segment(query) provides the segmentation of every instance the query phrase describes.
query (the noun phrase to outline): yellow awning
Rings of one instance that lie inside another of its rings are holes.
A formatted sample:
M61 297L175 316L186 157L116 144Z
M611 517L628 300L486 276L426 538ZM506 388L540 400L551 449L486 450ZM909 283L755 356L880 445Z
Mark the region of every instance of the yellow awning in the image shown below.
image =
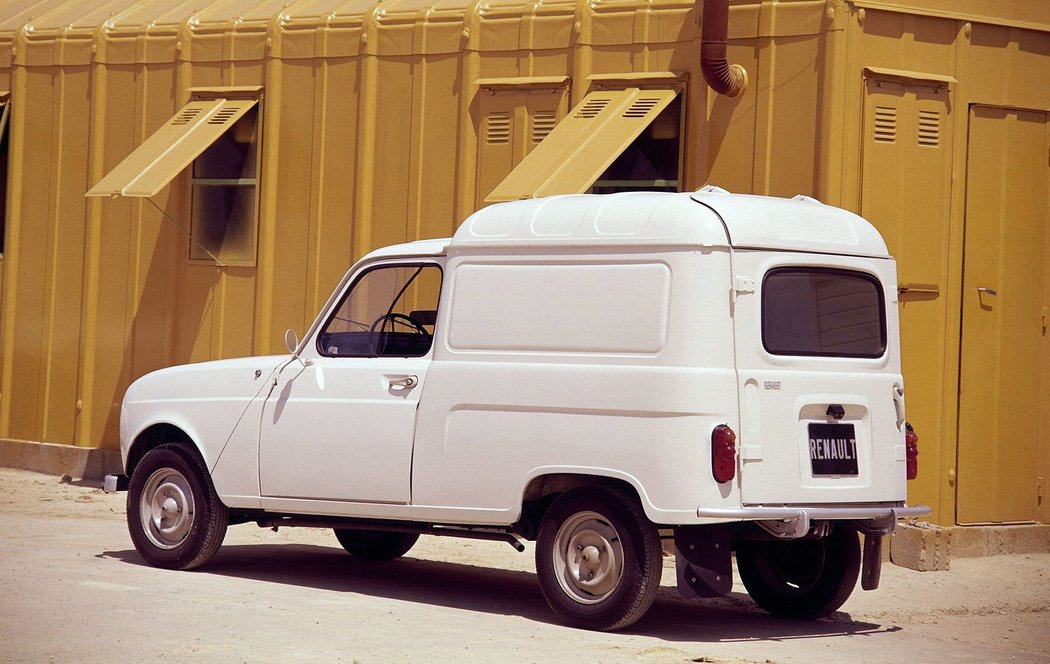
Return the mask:
M588 190L613 162L646 128L678 94L674 89L646 89L631 88L623 90L596 91L587 95L514 169L484 200L489 203L560 194L582 193Z
M212 144L239 119L258 103L258 99L211 99L189 101L173 117L123 160L87 192L86 196L111 196L150 197L156 194Z

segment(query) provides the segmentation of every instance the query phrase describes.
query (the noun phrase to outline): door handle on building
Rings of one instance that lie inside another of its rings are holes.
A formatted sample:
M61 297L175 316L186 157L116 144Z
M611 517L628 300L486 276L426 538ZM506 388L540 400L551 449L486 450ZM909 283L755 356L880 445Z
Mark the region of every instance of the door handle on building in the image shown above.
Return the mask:
M978 287L977 289L979 293L986 293L990 295L994 296L998 295L998 291L994 289L985 287Z

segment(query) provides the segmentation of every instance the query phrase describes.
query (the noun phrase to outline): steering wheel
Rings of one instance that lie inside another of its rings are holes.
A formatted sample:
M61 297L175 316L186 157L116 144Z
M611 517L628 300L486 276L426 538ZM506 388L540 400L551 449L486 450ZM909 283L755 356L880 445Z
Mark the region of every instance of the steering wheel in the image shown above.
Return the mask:
M372 323L369 329L370 338L372 341L372 346L373 354L380 355L381 351L385 349L386 343L384 329L389 320L392 333L395 325L400 324L413 329L413 330L429 339L433 336L422 324L408 315L397 312L392 312L380 316Z

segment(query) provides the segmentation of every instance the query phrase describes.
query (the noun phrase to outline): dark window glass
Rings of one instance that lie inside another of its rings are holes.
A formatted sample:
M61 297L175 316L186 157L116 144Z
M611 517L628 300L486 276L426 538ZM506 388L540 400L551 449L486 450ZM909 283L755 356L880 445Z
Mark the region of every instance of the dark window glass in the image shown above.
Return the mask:
M10 103L0 103L0 255L4 254L6 231L7 191L8 163L9 147Z
M259 109L255 107L246 113L192 163L192 237L190 259L219 261L246 264L254 263L255 249L257 190L258 128Z
M667 106L641 134L616 159L592 186L592 193L612 193L624 191L661 191L676 192L679 188L681 101L680 95Z
M865 273L822 268L782 268L767 273L762 286L762 335L765 349L772 354L856 357L880 357L886 347L886 328L883 292L877 279Z
M441 269L434 265L396 265L369 270L357 279L327 322L318 338L318 351L325 356L359 357L391 356L398 357L419 357L427 354L431 348L441 283Z

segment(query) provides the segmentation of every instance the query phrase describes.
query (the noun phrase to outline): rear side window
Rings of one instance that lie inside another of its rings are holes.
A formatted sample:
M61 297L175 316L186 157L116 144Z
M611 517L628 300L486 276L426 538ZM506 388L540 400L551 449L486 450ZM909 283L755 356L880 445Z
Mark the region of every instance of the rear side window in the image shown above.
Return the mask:
M881 357L886 347L886 328L883 291L880 282L869 274L839 269L790 267L771 270L765 277L762 290L762 334L764 348L771 354L854 357Z

